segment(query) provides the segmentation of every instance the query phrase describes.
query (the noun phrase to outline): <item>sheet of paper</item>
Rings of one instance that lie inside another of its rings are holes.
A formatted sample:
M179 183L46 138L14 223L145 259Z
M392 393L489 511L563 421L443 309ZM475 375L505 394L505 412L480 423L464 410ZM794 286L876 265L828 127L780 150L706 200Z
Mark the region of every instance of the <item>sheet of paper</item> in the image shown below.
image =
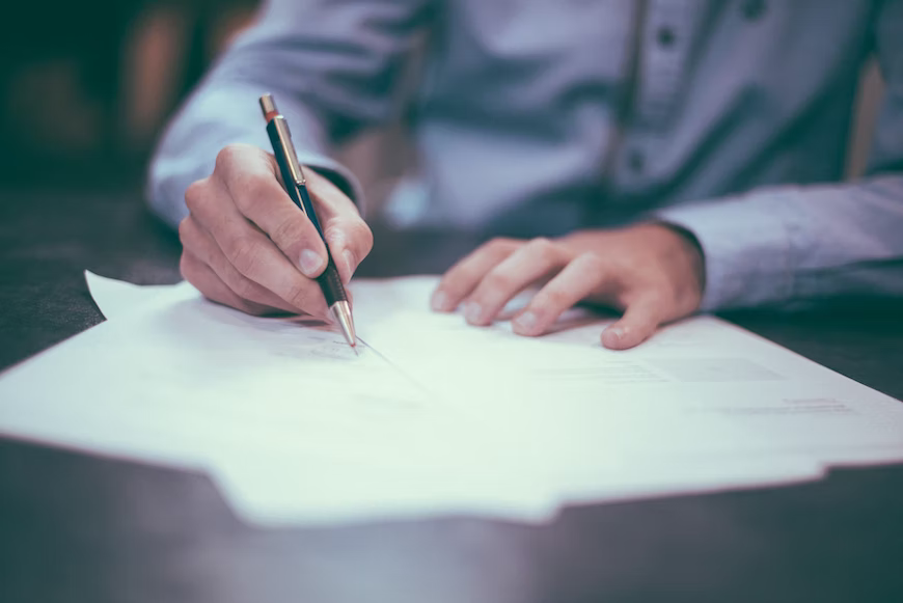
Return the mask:
M531 521L547 520L561 504L774 484L817 478L831 464L893 462L901 460L901 404L716 318L700 317L667 327L638 349L617 353L600 348L598 336L605 321L578 311L569 313L558 332L535 340L515 336L505 321L485 330L465 326L460 316L429 313L426 303L437 279L426 277L355 283L356 319L363 341L361 357L354 357L336 334L322 326L284 320L255 318L206 302L187 284L149 290L88 275L93 296L109 321L0 376L0 432L101 453L207 469L238 512L251 521L267 524L341 522L438 514L477 514Z
M897 462L901 460L901 403L715 317L698 317L664 328L647 343L631 351L615 352L602 349L598 339L605 322L573 311L554 334L536 340L514 336L505 321L484 330L466 326L460 316L429 313L424 309L436 279L397 280L392 286L361 283L355 299L380 300L360 310L382 352L422 382L456 400L459 410L500 429L498 446L525 450L525 466L560 501L608 499L631 493L659 494L707 489L707 480L725 487L820 475L829 465ZM422 301L420 309L405 301Z
M568 437L560 446L584 451L605 435L612 453L634 456L685 453L804 453L820 450L817 461L835 462L828 450L873 450L876 462L900 460L901 403L744 330L713 317L701 316L664 328L649 341L636 349L618 352L606 350L599 343L602 321L566 329L542 338L523 338L512 334L508 322L481 329L466 326L460 317L412 310L382 311L381 317L369 317L370 306L360 312L370 327L370 340L378 342L382 352L424 383L444 392L459 403L459 408L490 423L512 422L512 414L532 424L518 426L536 439L548 434L547 426L557 426ZM434 283L430 280L408 280L401 298L427 300ZM378 297L379 286L364 284L356 290L356 298ZM891 456L879 451L896 450Z
M446 510L450 513L470 512L485 515L501 515L511 519L538 522L550 517L556 510L555 502L543 500L535 502L532 495L526 502L524 495L511 488L500 496L490 497L470 485L467 492L449 490L450 483L442 483L442 493L423 491L430 481L420 480L418 488L399 488L399 480L419 480L404 475L388 476L386 467L379 475L371 467L365 479L349 480L347 474L336 470L311 472L312 477L302 482L286 481L285 476L298 475L298 465L322 463L316 455L307 455L301 460L267 457L256 450L252 456L246 449L244 457L208 469L235 509L244 517L261 524L327 522L352 517L362 520L373 517L416 516L439 513ZM173 286L141 287L86 271L86 279L95 302L106 318L122 317L161 294L195 296L194 289L187 281ZM333 501L330 506L314 505L315 498L342 488L351 506L360 508L356 501L368 501L367 510L351 511ZM306 498L308 504L300 506L295 501L300 497ZM325 487L316 480L331 481L331 485Z
M93 299L106 319L122 316L138 308L145 303L153 299L158 294L171 291L175 288L179 288L191 290L191 285L185 281L177 285L162 285L140 286L128 282L100 276L86 270L84 273L89 291Z
M834 417L852 413L835 394L854 389L854 399L865 391L861 385L736 327L712 317L703 317L665 328L641 348L627 352L609 352L599 347L597 337L604 323L583 313L572 313L558 333L543 338L540 348L531 346L535 341L511 335L507 322L486 330L470 328L456 315L427 314L423 301L428 299L436 280L429 277L355 284L358 295L372 302L358 311L359 319L372 326L370 335L378 339L385 354L391 354L412 371L424 373L421 379L445 390L471 386L479 392L462 396L462 401L480 401L487 391L499 402L522 400L513 395L519 390L548 392L548 401L565 392L573 402L588 394L592 406L601 390L611 391L622 398L627 391L635 401L639 391L646 390L658 401L663 390L673 393L676 388L688 394L669 398L669 410L687 413L686 401L694 401L696 412L735 424L740 416L749 422L804 423L803 427L786 429L791 450L809 445L797 435L810 429L814 418ZM89 283L98 283L96 301L106 315L111 307L116 313L152 298L168 287L140 287L88 273ZM821 389L823 397L805 396L793 399L774 398L770 404L762 404L763 387L805 390L811 393ZM885 462L884 455L869 446L874 436L868 427L865 433L865 457ZM458 373L447 369L469 362L467 381L457 379ZM501 366L491 360L499 353L516 362ZM709 407L696 393L711 390ZM829 433L824 439L830 446L838 444L836 435ZM734 350L732 357L712 356L720 350ZM752 394L753 401L745 406L740 399ZM733 447L738 446L733 434L725 432ZM757 385L739 391L738 384ZM428 345L427 338L436 340L437 346ZM501 373L507 365L514 373ZM591 417L583 412L577 421ZM186 282L174 287L191 288ZM428 347L430 355L421 354Z
M487 493L488 475L477 471L482 427L474 425L362 342L357 356L330 327L293 320L255 318L205 301L191 286L179 285L157 293L138 310L122 314L6 373L0 381L0 429L3 433L94 452L179 466L206 469L234 496L255 491L270 467L283 468L278 482L307 492L302 516L310 521L391 516L416 507L419 513L482 513L489 509L506 516L532 518L547 516L555 505L536 490ZM492 468L495 477L502 469L499 463Z

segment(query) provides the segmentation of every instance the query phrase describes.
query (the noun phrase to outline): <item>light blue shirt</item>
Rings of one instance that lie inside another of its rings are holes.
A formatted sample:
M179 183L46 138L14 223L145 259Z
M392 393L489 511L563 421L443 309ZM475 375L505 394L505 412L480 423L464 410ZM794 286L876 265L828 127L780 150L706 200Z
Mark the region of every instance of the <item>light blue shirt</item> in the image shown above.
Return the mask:
M902 3L847 0L272 0L263 8L255 25L238 39L190 98L165 133L150 170L149 198L156 211L174 225L186 215L183 196L188 184L211 173L218 150L228 143L245 142L269 149L257 98L271 91L290 124L302 161L327 174L361 205L365 201L353 174L329 158L334 143L405 114L419 155L405 191L417 209L413 223L520 236L554 236L577 228L620 225L652 217L682 226L698 238L707 259L703 309L790 303L839 295L902 295ZM867 178L840 184L854 96L861 67L871 54L877 54L888 89L876 128ZM400 73L413 46L427 39L423 71L412 96L398 94Z

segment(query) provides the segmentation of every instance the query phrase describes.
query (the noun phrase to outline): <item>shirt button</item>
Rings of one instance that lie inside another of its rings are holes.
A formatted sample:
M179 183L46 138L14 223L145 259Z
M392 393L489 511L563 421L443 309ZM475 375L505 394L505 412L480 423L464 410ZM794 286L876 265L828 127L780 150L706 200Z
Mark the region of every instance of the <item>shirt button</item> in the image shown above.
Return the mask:
M764 13L766 9L766 4L765 0L743 0L741 7L741 11L743 15L747 20L752 21L758 20Z
M675 40L675 36L674 31L670 28L666 26L660 28L657 32L656 38L659 45L666 48L672 46Z
M635 173L639 173L643 171L645 163L645 159L643 153L635 150L629 153L627 160L627 164L630 170Z

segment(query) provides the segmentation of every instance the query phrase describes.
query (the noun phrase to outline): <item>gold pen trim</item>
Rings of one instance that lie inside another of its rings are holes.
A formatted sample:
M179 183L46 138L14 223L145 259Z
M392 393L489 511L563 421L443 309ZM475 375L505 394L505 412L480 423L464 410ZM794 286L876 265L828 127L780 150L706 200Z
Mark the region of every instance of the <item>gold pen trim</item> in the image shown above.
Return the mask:
M283 115L279 112L271 95L265 94L259 98L260 105L265 117L273 124L276 130L279 144L282 151L287 160L288 168L294 182L298 186L305 186L306 180L291 139L291 135L288 124Z

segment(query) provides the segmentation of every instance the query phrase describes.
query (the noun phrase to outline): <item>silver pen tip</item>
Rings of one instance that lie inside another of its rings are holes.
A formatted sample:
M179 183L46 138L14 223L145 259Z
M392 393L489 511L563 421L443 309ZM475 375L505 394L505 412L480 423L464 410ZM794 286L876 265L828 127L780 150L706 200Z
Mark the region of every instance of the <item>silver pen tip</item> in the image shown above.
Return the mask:
M345 338L349 345L357 354L356 341L356 337L353 319L349 305L347 301L340 301L333 304L330 309Z

